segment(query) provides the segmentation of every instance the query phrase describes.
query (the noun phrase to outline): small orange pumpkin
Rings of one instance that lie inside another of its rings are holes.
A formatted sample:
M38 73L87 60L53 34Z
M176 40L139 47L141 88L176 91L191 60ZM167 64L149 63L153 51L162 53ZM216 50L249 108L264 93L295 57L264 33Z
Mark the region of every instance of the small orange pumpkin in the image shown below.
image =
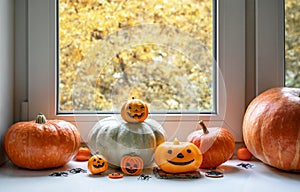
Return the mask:
M176 139L172 142L165 142L158 146L155 152L154 159L159 168L166 172L171 173L178 173L189 172L194 171L198 169L202 162L202 155L198 147L192 143L188 142L180 142Z
M75 159L78 161L85 161L89 160L90 156L91 156L91 152L88 147L80 147L77 154L76 153Z
M135 176L140 174L143 170L143 166L144 166L142 158L133 154L129 154L122 157L120 165L121 167L121 169L125 174Z
M135 99L133 96L132 99L127 101L128 102L124 103L121 109L121 116L126 122L135 123L139 123L144 121L148 116L148 108L147 104L143 101L139 99Z
M246 147L241 147L243 148L239 148L237 151L237 156L239 160L247 161L251 160L252 156L252 155Z
M105 172L108 168L108 163L106 159L106 158L101 155L100 155L96 154L98 155L93 155L88 161L88 167L89 171L93 174L99 174Z
M35 121L21 122L16 123L11 126L6 133L4 142L5 150L10 160L16 165L23 168L32 169L40 169L53 168L65 165L68 162L76 155L80 145L80 134L77 129L72 123L62 120L46 120L46 117L42 114L38 114Z
M200 126L202 129L197 130L193 132L188 136L187 140L195 144L199 148L203 155L203 161L200 168L208 169L215 168L230 159L234 153L235 143L234 137L231 132L226 129L221 127L209 128L209 132L203 121L199 121Z

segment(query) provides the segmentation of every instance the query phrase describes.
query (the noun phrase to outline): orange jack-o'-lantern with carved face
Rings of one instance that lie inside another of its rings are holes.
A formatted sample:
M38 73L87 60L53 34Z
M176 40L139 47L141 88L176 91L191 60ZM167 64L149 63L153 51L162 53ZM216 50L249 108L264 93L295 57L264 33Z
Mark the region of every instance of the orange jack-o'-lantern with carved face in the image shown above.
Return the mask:
M124 173L128 175L134 175L132 176L138 175L142 172L143 168L143 162L142 158L139 157L135 155L133 155L129 154L131 155L126 155L122 157L121 162L121 168L123 172Z
M108 163L106 159L101 155L93 155L88 161L88 167L89 171L93 174L99 174L106 171L108 168Z
M188 142L180 142L176 139L175 138L174 142L165 142L158 146L155 152L154 158L156 163L163 171L171 173L176 173L189 172L194 171L198 169L202 162L202 155L198 147L192 143Z
M127 122L134 123L139 123L144 121L148 116L148 107L146 103L139 99L135 99L134 96L132 99L123 104L122 108L121 109L121 115L123 119Z

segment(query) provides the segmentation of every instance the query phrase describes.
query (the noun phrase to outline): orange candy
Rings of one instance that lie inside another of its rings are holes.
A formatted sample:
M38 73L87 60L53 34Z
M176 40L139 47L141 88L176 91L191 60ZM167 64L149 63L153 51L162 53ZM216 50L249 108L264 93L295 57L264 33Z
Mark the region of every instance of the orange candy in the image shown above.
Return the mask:
M245 148L239 148L237 151L237 156L239 160L247 161L251 160L252 156L252 155L247 148L243 147Z

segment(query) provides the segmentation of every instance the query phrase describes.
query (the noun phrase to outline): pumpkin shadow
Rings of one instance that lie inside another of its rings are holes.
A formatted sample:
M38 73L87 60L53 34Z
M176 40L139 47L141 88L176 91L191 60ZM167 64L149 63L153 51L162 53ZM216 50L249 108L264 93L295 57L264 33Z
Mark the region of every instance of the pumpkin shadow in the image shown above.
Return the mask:
M8 161L1 167L0 168L0 175L7 177L21 178L24 177L28 178L33 177L33 178L38 177L63 177L61 178L67 177L72 174L68 171L73 168L72 167L71 165L67 164L63 166L54 168L44 169L36 169L38 170L31 169L21 168L15 165L10 161Z
M224 174L232 174L236 173L241 172L241 169L237 168L236 166L230 165L221 165L216 168L214 169L213 170L221 172ZM211 171L213 169L200 169L202 173L203 172Z
M107 174L102 173L100 174L92 174L90 173L86 175L91 178L97 178L106 177L109 175Z
M288 179L286 178L297 181L300 183L300 172L295 172L283 170L272 166L264 163L261 165L265 167L264 168L268 171L266 172L270 172L273 176L276 175L276 177L281 177L283 179Z

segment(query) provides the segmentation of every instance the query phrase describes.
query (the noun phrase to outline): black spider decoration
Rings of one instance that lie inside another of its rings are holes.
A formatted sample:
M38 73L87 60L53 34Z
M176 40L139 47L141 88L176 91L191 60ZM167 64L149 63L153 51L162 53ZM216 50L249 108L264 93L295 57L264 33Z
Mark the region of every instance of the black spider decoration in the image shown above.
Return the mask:
M62 176L67 177L68 175L68 173L66 172L55 172L49 175L50 176L56 176L57 177Z
M87 170L85 170L81 168L73 168L66 171L68 171L68 172L73 174L82 173L87 173ZM55 176L57 177L62 176L67 177L69 174L67 172L61 171L63 172L54 172L49 175L50 176Z
M151 176L142 174L137 178L140 180L148 180L152 177Z
M254 166L255 165L253 165L249 163L241 163L236 166L240 166L246 169L251 168Z
M75 168L68 170L68 171L73 174L82 173L87 173L87 171L81 168Z

